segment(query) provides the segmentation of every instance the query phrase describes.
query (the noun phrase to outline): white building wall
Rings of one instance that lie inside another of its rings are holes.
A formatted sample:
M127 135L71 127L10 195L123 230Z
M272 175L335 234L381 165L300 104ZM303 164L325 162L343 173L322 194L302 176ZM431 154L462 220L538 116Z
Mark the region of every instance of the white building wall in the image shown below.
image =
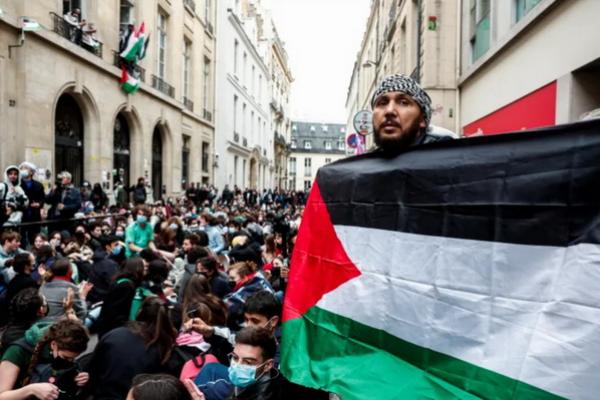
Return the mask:
M518 23L513 25L514 17L513 2L500 0L493 3L492 26L492 38L489 51L474 64L469 63L470 49L466 23L463 23L463 74L461 78L461 127L467 125L543 86L566 75L578 68L600 58L600 25L597 20L600 10L600 0L583 0L556 2L552 0L544 0ZM463 21L468 21L468 9L463 8ZM547 15L541 15L552 6ZM517 32L528 24L527 29ZM561 90L559 81L559 96Z
M292 158L296 160L296 172L294 185L289 187L292 190L304 190L306 183L312 185L317 175L318 169L330 163L346 157L346 154L318 153L310 153L294 152L290 154L288 163L292 162ZM310 158L310 169L305 168L305 160ZM288 165L288 176L292 176L291 171L289 163Z

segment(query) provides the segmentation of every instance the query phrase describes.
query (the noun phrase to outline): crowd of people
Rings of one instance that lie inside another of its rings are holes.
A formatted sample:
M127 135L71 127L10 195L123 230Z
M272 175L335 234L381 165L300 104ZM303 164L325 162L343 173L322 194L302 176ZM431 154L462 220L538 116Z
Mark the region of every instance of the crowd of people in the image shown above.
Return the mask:
M45 399L328 399L329 394L295 385L286 380L278 370L282 302L288 280L289 262L306 199L304 193L264 190L217 189L204 185L190 185L183 197L154 201L143 177L132 188L116 185L114 195L108 196L99 184L74 187L70 173L62 172L56 186L46 193L42 184L35 179L36 166L28 162L6 168L5 181L0 186L2 232L0 238L0 399Z

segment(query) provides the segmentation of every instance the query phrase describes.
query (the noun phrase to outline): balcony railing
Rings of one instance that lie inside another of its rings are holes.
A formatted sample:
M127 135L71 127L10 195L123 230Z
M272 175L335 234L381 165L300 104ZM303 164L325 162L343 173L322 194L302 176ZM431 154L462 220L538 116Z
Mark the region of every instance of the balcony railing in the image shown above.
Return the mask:
M238 143L240 139L240 136L238 132L234 132L234 142Z
M138 78L139 78L141 82L146 82L145 78L145 74L146 70L142 67L138 65L134 65L134 71L138 74ZM113 64L119 68L121 68L123 64L123 62L118 52L114 51L113 52Z
M53 22L53 31L64 38L65 38L83 48L93 54L101 58L103 53L103 43L94 39L95 47L85 43L83 37L84 33L81 28L79 28L68 23L62 16L50 11Z
M152 75L152 87L173 98L174 98L174 91L175 93L174 87L169 84L162 79L156 76L157 75Z
M192 112L193 112L194 108L194 104L193 101L188 98L184 96L183 99L183 103L185 108Z
M196 9L196 5L194 0L184 0L184 5L188 7L194 11L194 13Z
M209 121L212 121L212 113L206 109L203 109L203 118Z

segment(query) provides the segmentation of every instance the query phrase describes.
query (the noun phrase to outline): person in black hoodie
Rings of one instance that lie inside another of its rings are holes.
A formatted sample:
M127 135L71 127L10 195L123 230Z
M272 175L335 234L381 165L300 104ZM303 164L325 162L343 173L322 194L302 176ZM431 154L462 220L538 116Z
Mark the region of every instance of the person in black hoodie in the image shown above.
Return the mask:
M143 279L145 267L143 259L139 257L134 257L129 259L124 263L122 271L116 275L105 297L101 312L96 323L96 330L100 338L113 329L125 325L129 319L131 306L137 287L139 287Z
M43 185L38 181L33 179L36 169L34 164L27 162L20 163L19 169L21 178L21 186L26 195L29 200L29 206L24 210L22 221L23 223L40 222L41 220L41 209L43 208L45 200L45 193ZM22 232L24 239L24 244L32 244L35 237L40 231L40 225L34 224L25 227Z
M35 261L34 256L30 253L22 253L17 255L11 260L11 264L16 274L12 280L8 283L6 294L6 304L10 304L13 298L22 290L28 288L37 288L39 287L36 281L31 276L34 266Z
M93 265L90 271L89 278L89 282L94 285L86 299L92 304L103 301L109 290L112 282L119 269L119 262L117 261L123 252L123 245L116 236L104 236L100 238L102 246L94 252L93 261Z

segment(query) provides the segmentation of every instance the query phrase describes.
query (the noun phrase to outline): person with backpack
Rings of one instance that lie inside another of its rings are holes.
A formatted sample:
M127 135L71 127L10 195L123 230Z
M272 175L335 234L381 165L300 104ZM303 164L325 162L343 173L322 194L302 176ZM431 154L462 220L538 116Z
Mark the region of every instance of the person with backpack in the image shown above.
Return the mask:
M17 293L10 303L7 312L8 322L0 336L0 356L1 358L9 346L18 340L23 338L26 332L38 321L42 318L47 315L48 309L47 303L37 288L26 288Z
M89 379L88 373L82 371L76 359L87 347L89 337L86 329L78 320L64 319L55 323L46 329L38 329L37 332L28 334L31 330L27 332L24 338L11 345L4 354L0 366L0 400L26 400L32 397L43 400L50 399L64 400L77 398L82 387L86 385ZM42 333L41 339L37 340Z
M136 375L144 373L160 373L170 358L177 335L177 331L171 321L171 311L169 304L155 296L145 299L135 320L126 326L115 329L103 336L95 349L88 366L92 395L95 400L107 400L111 399L120 400L126 398L133 379Z
M114 278L113 282L105 296L100 314L95 324L95 330L101 338L113 329L120 327L126 324L129 320L132 305L137 289L141 284L144 276L145 265L143 259L138 257L126 260L121 271Z
M147 199L146 192L146 188L145 181L144 177L139 177L136 185L131 188L132 196L134 205L136 206L145 204Z
M0 226L7 224L14 225L19 225L22 220L23 211L28 207L29 201L24 191L20 185L20 172L18 166L14 165L11 165L6 168L4 178L4 182L0 184ZM7 204L13 209L11 214L7 216Z

